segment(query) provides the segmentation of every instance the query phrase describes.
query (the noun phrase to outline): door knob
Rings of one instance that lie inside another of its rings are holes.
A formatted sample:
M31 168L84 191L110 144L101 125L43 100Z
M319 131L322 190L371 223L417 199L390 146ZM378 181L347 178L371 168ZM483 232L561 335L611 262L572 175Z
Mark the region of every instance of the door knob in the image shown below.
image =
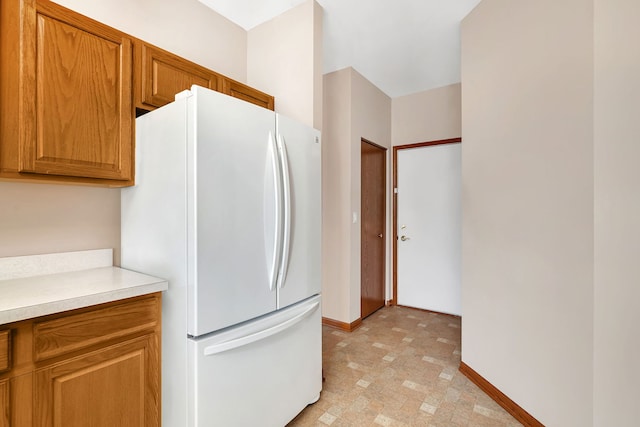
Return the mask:
M403 234L400 238L402 242L403 241L409 240L409 237L408 237L404 235Z
M381 233L377 235L379 236L377 237L382 238L383 236L383 234Z

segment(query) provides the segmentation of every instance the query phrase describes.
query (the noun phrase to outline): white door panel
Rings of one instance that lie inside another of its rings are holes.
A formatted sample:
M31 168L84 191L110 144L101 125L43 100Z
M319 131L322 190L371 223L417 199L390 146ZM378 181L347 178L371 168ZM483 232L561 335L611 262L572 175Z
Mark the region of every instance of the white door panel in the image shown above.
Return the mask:
M397 222L399 240L397 244L397 294L398 304L452 314L461 315L461 307L461 147L461 143L454 143L397 150L398 217Z
M286 149L290 179L291 223L289 241L289 257L287 265L286 278L278 294L278 308L284 307L321 292L321 144L319 131L283 116L277 115L277 132L282 138Z
M187 205L194 210L189 213L192 246L187 251L195 254L194 277L190 278L193 285L189 287L189 335L196 336L251 319L276 309L276 291L270 289L270 274L273 258L275 192L272 165L269 156L269 135L275 129L275 116L273 112L216 92L195 88L196 96L194 129L190 129L190 153L197 153L189 178L193 183L194 194L188 195L194 199Z

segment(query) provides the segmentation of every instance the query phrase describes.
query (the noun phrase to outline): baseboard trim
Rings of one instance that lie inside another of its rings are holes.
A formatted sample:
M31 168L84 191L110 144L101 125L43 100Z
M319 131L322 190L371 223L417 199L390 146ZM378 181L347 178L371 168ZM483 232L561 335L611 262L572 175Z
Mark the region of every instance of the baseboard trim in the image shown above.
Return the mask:
M498 389L483 377L465 363L460 361L459 371L486 393L491 398L521 423L526 427L544 427L544 425L537 420L525 410Z
M459 319L461 319L461 317L462 316L453 314L436 311L425 309L414 307L403 305L395 305L398 307L408 308L411 309L424 312L431 313L448 316L453 317Z
M339 321L324 317L322 317L322 324L327 326L336 328L347 332L351 332L360 327L362 323L362 319L360 318L350 323L341 322Z

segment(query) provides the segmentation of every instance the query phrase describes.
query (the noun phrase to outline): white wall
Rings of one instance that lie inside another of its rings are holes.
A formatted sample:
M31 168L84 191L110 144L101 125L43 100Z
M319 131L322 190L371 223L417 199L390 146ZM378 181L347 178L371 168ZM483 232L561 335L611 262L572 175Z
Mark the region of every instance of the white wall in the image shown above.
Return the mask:
M458 83L392 99L392 142L394 146L446 139L457 138L461 136L461 85Z
M344 323L350 323L360 318L360 216L361 182L360 159L361 137L387 148L391 148L391 99L351 67L324 75L323 201L323 316ZM390 188L391 168L389 162L391 152L387 150L387 188ZM386 266L388 291L390 280L390 252L388 249ZM387 235L390 235L390 210L387 214ZM355 213L357 220L354 224L351 217Z
M0 182L0 250L0 257L106 248L114 248L115 263L119 261L120 237L120 190L116 189L32 183Z
M593 403L593 179L593 4L591 0L540 1L484 0L462 22L462 92L463 238L462 299L463 305L462 360L544 424L551 426L591 426Z
M324 113L323 142L324 146L323 201L323 316L346 323L350 323L360 318L360 209L361 186L360 163L360 139L364 138L389 149L387 153L387 227L386 298L392 298L392 275L391 256L393 244L391 191L392 185L392 145L399 145L417 142L460 137L461 131L461 114L460 83L397 98L391 99L383 93L351 67L324 75ZM358 222L352 223L352 213L357 215Z
M245 82L247 77L247 34L245 30L212 10L197 0L99 0L95 1L77 0L56 0L57 3L166 50L239 81Z
M640 265L638 258L640 251L640 198L638 188L640 181L640 119L640 50L637 42L640 38L640 3L636 0L595 0L595 115L594 119L595 141L595 230L594 391L594 427L636 427L640 418L638 385L640 381L638 326L640 322Z
M352 321L350 312L351 290L351 250L351 174L352 152L350 143L352 102L351 91L352 82L350 68L324 75L323 88L323 109L322 160L323 164L322 183L323 202L322 215L322 290L323 294L322 315L327 318L347 323Z
M275 107L276 111L318 129L322 129L322 8L313 0L308 0L298 6L248 31L247 54L247 83L251 86L275 96Z
M386 300L391 299L391 247L392 240L391 223L392 219L390 197L392 164L391 139L391 99L385 94L355 70L351 68L352 93L351 162L351 211L356 213L357 222L351 224L351 280L352 296L350 304L350 313L351 321L360 318L361 298L361 204L361 142L362 138L386 148L387 163L386 167L387 177L386 182L387 196L386 229L385 233L387 246L385 265L385 276Z

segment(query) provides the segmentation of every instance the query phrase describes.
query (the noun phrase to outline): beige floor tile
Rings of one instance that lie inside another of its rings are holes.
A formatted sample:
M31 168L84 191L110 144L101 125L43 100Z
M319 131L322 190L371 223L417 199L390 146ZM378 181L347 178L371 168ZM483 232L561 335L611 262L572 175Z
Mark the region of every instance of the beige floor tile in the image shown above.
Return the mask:
M514 427L522 425L459 372L461 323L459 318L402 307L385 307L367 318L359 329L350 333L323 326L323 366L325 379L320 400L307 408L289 423L288 427L320 426L345 427L411 426L420 427Z

